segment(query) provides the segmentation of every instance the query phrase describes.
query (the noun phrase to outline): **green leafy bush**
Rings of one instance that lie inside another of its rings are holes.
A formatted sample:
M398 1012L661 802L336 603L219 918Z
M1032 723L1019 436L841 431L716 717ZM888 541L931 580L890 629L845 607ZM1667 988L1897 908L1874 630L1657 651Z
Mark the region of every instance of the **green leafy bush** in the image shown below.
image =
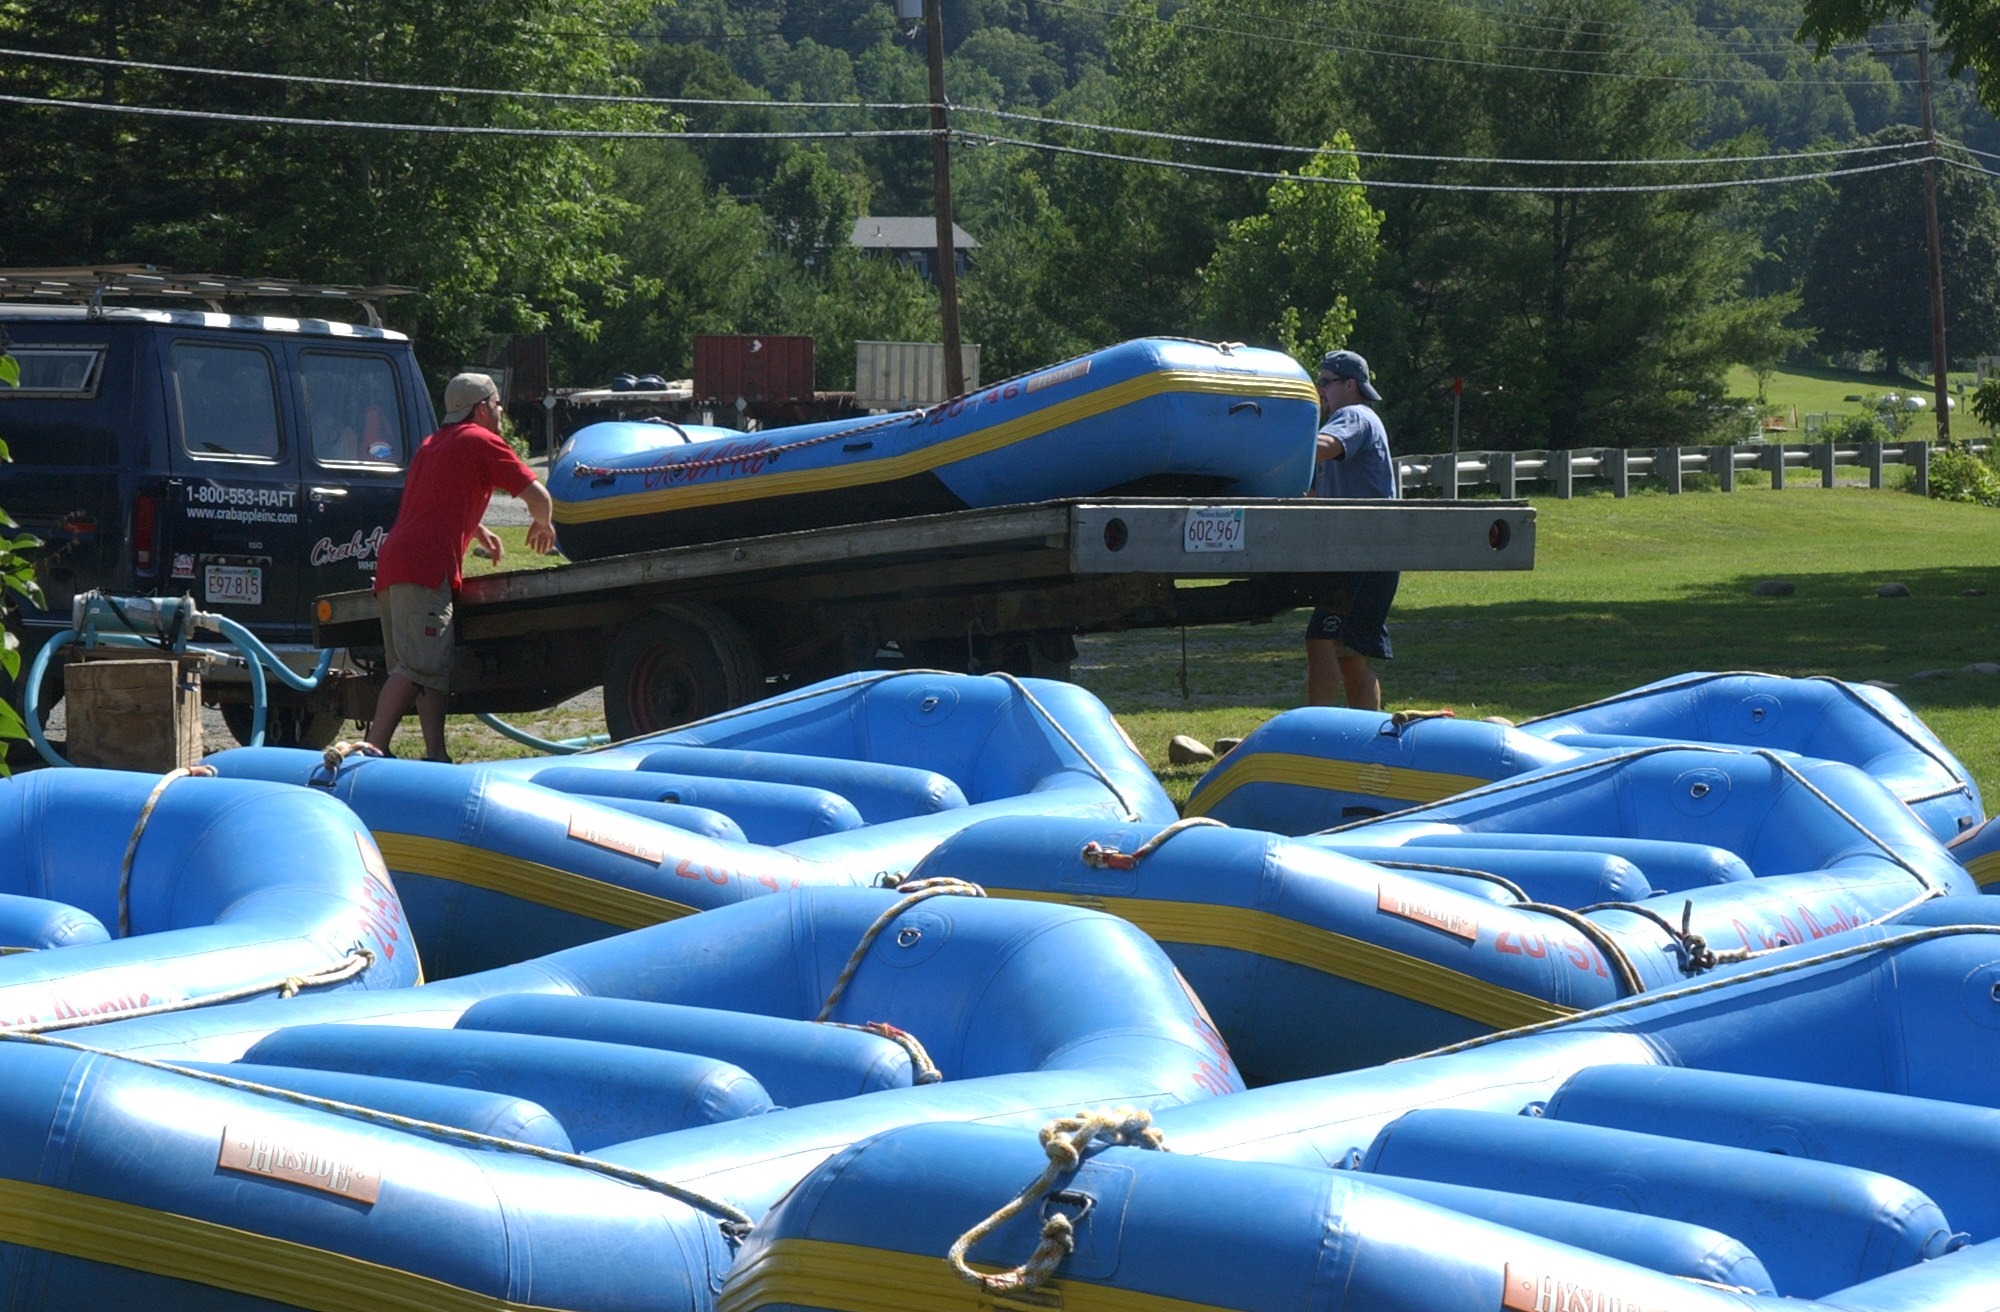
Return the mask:
M0 531L0 620L4 620L15 596L35 596L39 594L29 553L39 542L29 534L15 536ZM18 637L12 629L0 624L0 686L11 686L20 674L21 656ZM0 742L26 739L25 726L17 707L0 699ZM11 388L19 386L20 368L18 360L0 348L0 386ZM11 529L19 526L0 509L0 528ZM0 751L0 777L9 773L4 751ZM0 462L11 458L6 444L0 440Z
M1818 430L1817 437L1819 441L1838 445L1871 441L1884 442L1892 440L1890 430L1875 413L1857 413L1832 420Z
M1933 498L1949 501L1973 503L1989 506L2000 505L2000 472L1990 462L1963 446L1954 445L1937 448L1931 456L1929 471L1929 491Z
M1982 381L1971 396L1970 407L1975 417L1987 427L1990 433L2000 426L2000 375L1993 375Z

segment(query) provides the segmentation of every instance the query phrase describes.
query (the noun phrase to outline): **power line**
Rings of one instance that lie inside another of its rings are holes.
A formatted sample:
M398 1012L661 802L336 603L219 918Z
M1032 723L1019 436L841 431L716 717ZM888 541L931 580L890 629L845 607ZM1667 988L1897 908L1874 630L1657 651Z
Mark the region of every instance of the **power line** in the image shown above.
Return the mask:
M636 106L690 106L771 109L818 109L880 111L930 110L928 102L756 101L620 96L606 94L527 91L277 73L30 51L0 46L0 56L195 75L368 90L386 90L471 97L520 98ZM1619 160L1545 159L1510 157L1455 157L1354 149L1339 150L1178 134L953 104L952 112L1180 144L1311 155L1331 154L1405 162L1554 167L1709 166L1832 157L1911 148L1911 142L1758 155ZM675 132L636 130L526 129L479 128L486 135L579 135L646 139L753 140L929 135L929 129L759 132ZM170 110L133 106L133 113L155 112L174 117L219 116L218 121L267 122L291 126L351 126L381 130L444 131L448 125L421 125L249 115L222 115L217 111ZM0 96L13 103L115 110L101 103Z
M34 107L269 126L404 132L429 135L610 140L736 140L930 137L929 129L839 130L786 133L752 132L689 133L655 130L575 129L396 123L248 114L64 100L0 94L0 102ZM1111 153L1015 138L953 131L952 138L970 145L998 145L1187 172L1369 188L1454 192L1552 194L1658 193L1774 185L1875 172L1922 162L1921 158L1839 169L1757 178L1650 184L1586 185L1433 183L1383 179L1332 179Z
M2000 178L2000 171L1985 166L1973 161L1963 160L1940 154L1939 161L1947 165L1986 176ZM1986 155L1990 158L2000 158L1987 152L1974 152Z
M1275 152L1433 163L1581 167L1661 166L1678 165L1697 166L1736 163L1771 162L1810 158L1832 157L1917 148L1922 143L1904 142L1758 155L1609 160L1439 156L1345 148L1310 147L1240 141L1043 117L1023 113L953 105L953 112L1175 143Z
M267 126L331 128L437 135L608 140L799 140L841 138L894 138L929 137L930 129L864 129L773 132L692 132L634 129L542 128L477 125L426 124L311 118L68 100L0 94L0 103L38 107Z
M1923 163L1922 157L1839 169L1756 178L1649 184L1570 185L1564 184L1459 184L1364 178L1327 178L1288 173L1153 159L1014 138L955 132L960 140L973 145L999 145L1118 162L1139 164L1179 171L1337 186L1442 192L1558 194L1664 193L1775 185L1875 172Z
M523 90L341 78L317 75L275 73L37 51L0 47L0 56L106 67L292 84L463 96L571 101L635 106L846 109L927 111L928 102L760 101L655 97L593 93Z

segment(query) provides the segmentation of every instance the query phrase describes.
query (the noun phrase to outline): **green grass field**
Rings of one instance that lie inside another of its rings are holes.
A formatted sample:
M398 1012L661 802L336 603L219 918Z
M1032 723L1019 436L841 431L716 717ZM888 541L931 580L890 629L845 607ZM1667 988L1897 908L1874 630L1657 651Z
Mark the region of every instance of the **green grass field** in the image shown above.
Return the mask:
M1919 375L1874 374L1795 366L1775 370L1767 381L1765 400L1775 411L1775 417L1788 425L1788 434L1771 433L1773 440L1803 440L1807 415L1820 414L1843 416L1863 413L1867 408L1862 402L1848 398L1896 393L1921 395L1929 406L1932 402L1931 375L1927 369ZM1953 371L1949 377L1955 395L1963 388L1952 414L1952 436L1959 440L1988 437L1984 426L1971 417L1968 397L1977 380L1972 371ZM1754 371L1739 365L1730 371L1727 381L1729 395L1754 400L1758 391ZM1929 408L1916 416L1904 438L1908 440L1935 440L1936 432L1935 412Z
M2000 798L2000 674L1967 673L1965 666L2000 661L2000 512L1925 500L1903 492L1792 487L1783 492L1593 495L1537 501L1537 564L1531 572L1406 574L1391 623L1399 657L1382 668L1391 709L1450 708L1462 716L1528 717L1562 709L1646 682L1694 670L1747 670L1889 682L1964 761L1988 796ZM1107 703L1177 797L1184 797L1201 770L1166 766L1171 736L1239 736L1302 699L1301 613L1271 623L1188 629L1174 629L1083 638L1073 676ZM515 753L520 750L469 720L453 734L460 760ZM591 729L572 713L515 719L555 737ZM1766 578L1795 583L1790 597L1755 597L1753 587ZM1881 598L1876 590L1889 581L1908 585L1909 597Z

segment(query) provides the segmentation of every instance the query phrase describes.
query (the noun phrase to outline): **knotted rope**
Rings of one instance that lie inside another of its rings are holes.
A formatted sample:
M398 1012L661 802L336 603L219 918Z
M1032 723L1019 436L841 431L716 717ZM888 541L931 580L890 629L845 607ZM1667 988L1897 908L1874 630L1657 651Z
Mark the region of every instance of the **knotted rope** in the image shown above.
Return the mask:
M1134 869L1140 861L1154 852L1171 837L1190 828L1202 826L1228 827L1224 822L1208 817L1187 817L1172 823L1128 854L1115 848L1103 846L1093 839L1081 849L1080 856L1086 865L1095 868L1125 871Z
M185 777L213 777L217 774L212 766L196 765L170 771L158 780L141 808L121 861L117 891L118 919L118 938L130 936L130 915L129 904L131 875L137 849L159 800L170 785Z
M331 788L345 759L353 754L382 759L386 754L370 742L341 740L323 749L321 763L309 778L308 784ZM325 771L322 785L321 771Z
M1167 1151L1162 1132L1151 1125L1149 1113L1130 1108L1095 1110L1053 1120L1040 1129L1040 1139L1049 1162L1043 1173L1006 1204L966 1232L953 1244L946 1258L960 1278L989 1294L1001 1295L1032 1292L1049 1279L1058 1265L1074 1250L1074 1223L1062 1212L1051 1213L1043 1223L1040 1242L1025 1262L1011 1269L989 1274L974 1270L965 1260L968 1251L992 1232L1048 1193L1059 1178L1079 1167L1086 1150L1095 1142Z
M1406 710L1393 713L1389 715L1386 722L1378 732L1382 735L1399 736L1403 730L1411 725L1435 719L1456 719L1456 710L1445 708L1434 710Z
M12 1035L37 1034L194 1009L243 999L274 991L287 1000L305 989L339 983L365 972L377 960L373 951L357 946L338 963L316 972L292 975L197 997L139 1007L43 1021L28 1021L0 1026L0 1039Z
M912 1034L888 1023L879 1021L856 1024L823 1020L818 1022L840 1028L846 1028L875 1035L888 1040L903 1048L910 1058L913 1070L913 1084L922 1085L942 1082L943 1076L918 1039Z

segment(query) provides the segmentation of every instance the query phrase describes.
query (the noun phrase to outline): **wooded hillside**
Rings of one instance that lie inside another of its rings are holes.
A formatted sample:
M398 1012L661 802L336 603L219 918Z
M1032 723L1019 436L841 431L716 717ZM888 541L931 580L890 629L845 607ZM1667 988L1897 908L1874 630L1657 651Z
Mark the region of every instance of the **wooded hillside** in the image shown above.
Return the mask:
M1928 374L1917 61L1887 54L1923 32L1905 21L1815 58L1795 2L1540 0L1456 4L1435 0L943 0L956 219L980 244L961 283L965 340L979 342L989 380L1133 335L1180 334L1278 345L1307 361L1342 343L1370 356L1399 446L1423 450L1447 435L1451 380L1463 378L1465 442L1489 448L1698 441L1745 426L1722 381L1729 366L1825 352ZM932 212L924 48L884 0L332 0L23 0L1 10L0 261L13 265L123 261L320 280L411 283L425 293L401 313L435 370L484 356L494 334L547 329L559 383L601 382L617 371L686 377L698 332L809 333L818 340L821 388L851 385L854 340L936 340L936 292L911 270L847 244L855 217ZM2000 128L1944 53L1933 59L1953 358L2000 347L2000 215L1991 186Z

